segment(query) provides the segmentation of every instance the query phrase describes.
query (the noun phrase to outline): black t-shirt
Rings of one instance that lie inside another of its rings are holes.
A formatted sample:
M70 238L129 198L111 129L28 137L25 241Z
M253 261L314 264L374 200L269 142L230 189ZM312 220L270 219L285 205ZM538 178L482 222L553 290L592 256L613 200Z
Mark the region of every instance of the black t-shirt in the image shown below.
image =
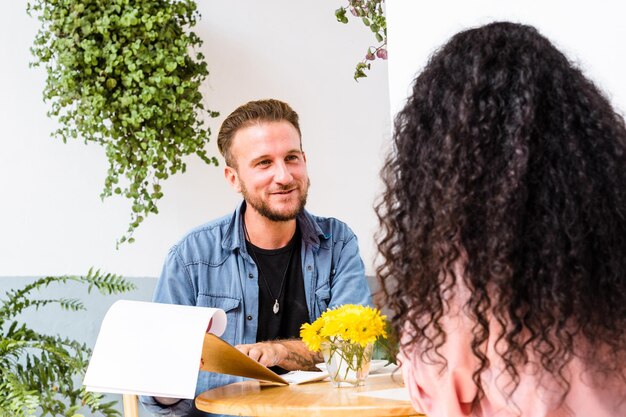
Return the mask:
M259 290L257 342L281 339L299 338L300 328L303 323L309 322L309 314L306 302L304 284L301 263L301 234L298 227L293 238L285 247L273 250L267 250L259 248L246 241L247 249L251 254L252 258L258 263L259 276L258 280ZM273 309L276 298L278 296L279 308L278 314L274 314ZM285 282L281 293L280 288L284 277ZM268 290L267 285L271 287L271 294Z

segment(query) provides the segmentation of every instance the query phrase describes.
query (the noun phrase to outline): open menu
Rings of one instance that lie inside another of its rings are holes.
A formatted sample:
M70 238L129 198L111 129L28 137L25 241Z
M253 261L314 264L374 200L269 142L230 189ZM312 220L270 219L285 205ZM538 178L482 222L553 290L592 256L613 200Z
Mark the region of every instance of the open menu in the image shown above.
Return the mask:
M122 300L113 304L105 315L84 380L87 391L126 394L131 394L190 399L194 398L198 369L202 370L246 377L277 384L303 383L324 378L327 373L296 371L280 376L247 356L220 338L227 325L226 315L222 309Z
M327 372L311 371L292 371L282 375L279 375L252 359L215 335L207 333L204 337L204 342L201 363L201 370L256 379L260 381L282 385L291 384L298 384L320 380L328 377Z

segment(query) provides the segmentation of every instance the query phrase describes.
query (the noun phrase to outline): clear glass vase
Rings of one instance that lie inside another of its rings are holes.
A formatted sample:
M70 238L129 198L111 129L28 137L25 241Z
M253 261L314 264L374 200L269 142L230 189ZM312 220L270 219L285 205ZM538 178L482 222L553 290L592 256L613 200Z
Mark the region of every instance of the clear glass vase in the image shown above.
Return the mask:
M362 346L357 343L352 343L340 340L329 342L323 342L321 348L331 382L337 387L348 386L359 386L364 385L369 373L373 347L372 343Z

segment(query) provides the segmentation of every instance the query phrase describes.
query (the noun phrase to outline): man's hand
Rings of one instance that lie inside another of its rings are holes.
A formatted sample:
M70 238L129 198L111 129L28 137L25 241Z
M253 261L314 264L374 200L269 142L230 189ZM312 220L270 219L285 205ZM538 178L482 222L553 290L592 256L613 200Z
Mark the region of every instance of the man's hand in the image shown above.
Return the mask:
M286 347L280 343L274 342L264 342L261 343L237 345L236 348L246 355L267 367L276 366L287 358L288 354Z
M301 340L278 340L251 344L237 345L235 347L248 356L267 367L278 366L288 371L295 370L316 370L315 364L323 361L321 354L309 351Z

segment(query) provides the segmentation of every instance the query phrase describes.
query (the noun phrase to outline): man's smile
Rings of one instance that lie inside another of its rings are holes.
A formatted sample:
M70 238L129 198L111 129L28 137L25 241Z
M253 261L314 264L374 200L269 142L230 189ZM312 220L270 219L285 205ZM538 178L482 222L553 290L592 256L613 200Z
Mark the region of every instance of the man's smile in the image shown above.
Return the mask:
M281 190L270 192L270 195L287 195L299 189L296 187L288 190Z

